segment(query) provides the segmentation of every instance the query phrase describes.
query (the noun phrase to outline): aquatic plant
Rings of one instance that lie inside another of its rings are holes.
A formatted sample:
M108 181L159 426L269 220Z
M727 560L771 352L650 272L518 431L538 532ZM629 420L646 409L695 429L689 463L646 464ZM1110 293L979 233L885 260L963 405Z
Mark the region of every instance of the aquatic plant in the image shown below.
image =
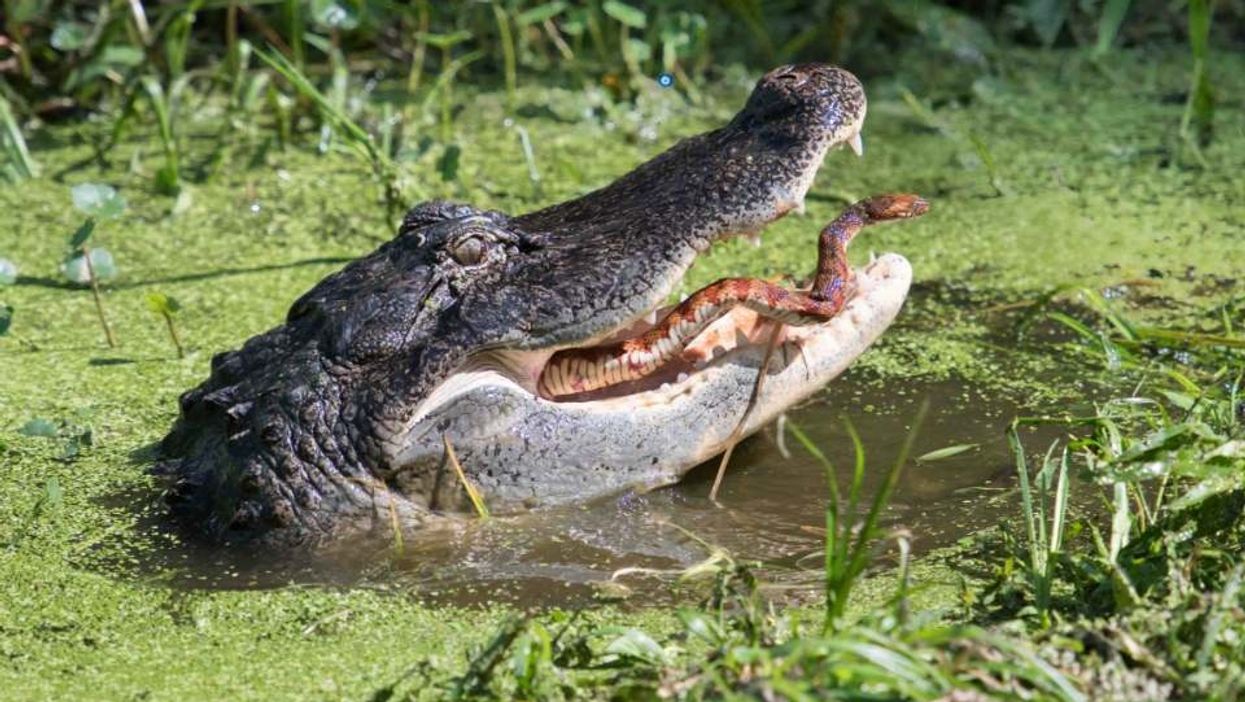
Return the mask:
M823 632L831 634L843 626L851 593L871 560L873 544L879 538L878 523L891 497L910 454L913 443L928 412L927 400L919 408L908 433L861 522L856 523L865 475L865 451L859 435L850 421L845 420L846 429L855 453L855 462L845 504L839 489L835 470L825 455L798 425L789 420L786 426L802 445L825 468L829 490L826 512L826 539L824 555L824 574L825 598Z
M111 254L104 249L89 245L98 221L119 217L125 211L125 201L111 186L87 183L75 186L71 189L73 203L76 209L87 215L83 223L68 239L69 254L62 265L62 270L72 282L89 284L99 320L109 347L115 347L116 343L112 330L108 322L100 289L101 281L115 277L117 272Z
M259 58L280 75L301 95L315 104L325 122L335 130L352 150L367 160L371 167L373 174L382 185L385 201L391 215L402 207L397 187L397 175L394 165L387 154L378 148L371 134L347 115L343 107L343 98L341 94L335 99L325 96L296 65L278 53L258 51Z
M174 322L174 318L180 310L181 306L177 299L160 292L151 292L146 295L146 302L149 309L155 314L162 318L166 326L171 341L176 349L178 358L184 358L185 354L181 341Z
M180 158L179 149L173 126L176 94L185 83L179 80L168 94L157 79L149 75L140 79L140 84L157 118L158 131L163 150L165 162L155 175L155 184L158 191L167 195L176 195L181 191Z
M4 97L0 95L0 150L5 156L6 162L3 171L6 180L15 181L31 178L38 174L39 170L30 153L10 104Z
M441 51L440 71L434 83L420 104L420 112L427 114L433 101L437 100L440 108L439 115L440 137L443 142L449 142L452 138L452 118L454 81L459 72L472 63L484 57L485 53L481 50L473 51L461 56L454 57L453 52L454 47L471 39L472 35L464 30L450 33L425 32L421 38L425 43Z
M78 458L83 451L94 444L94 433L92 427L80 418L75 421L64 419L53 421L38 416L24 423L17 433L25 436L49 439L57 443L59 450L57 457L60 461L71 462Z
M1181 136L1204 166L1205 162L1200 149L1208 144L1212 136L1214 113L1214 97L1209 76L1210 63L1209 56L1209 40L1212 18L1212 3L1208 0L1189 0L1188 28L1193 64L1189 94L1180 128Z
M1007 438L1014 455L1021 494L1021 514L1025 527L1027 547L1027 558L1022 559L1023 569L1032 589L1036 614L1043 628L1051 626L1051 592L1055 577L1055 569L1063 549L1068 512L1068 452L1066 448L1056 454L1059 445L1052 444L1043 458L1041 467L1031 480L1024 450L1017 431L1020 421L1013 421L1007 432Z

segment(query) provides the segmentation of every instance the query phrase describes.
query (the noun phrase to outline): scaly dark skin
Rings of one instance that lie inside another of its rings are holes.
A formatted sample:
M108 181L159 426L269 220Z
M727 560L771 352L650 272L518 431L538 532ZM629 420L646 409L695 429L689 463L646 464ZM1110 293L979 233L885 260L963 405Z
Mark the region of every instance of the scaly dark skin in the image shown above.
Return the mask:
M737 396L756 350L742 342L729 358L692 375L688 390L676 399L644 384L618 390L604 403L557 403L540 396L536 386L548 359L559 350L591 347L636 323L665 300L697 255L725 236L755 232L800 204L827 150L857 141L865 110L864 92L854 77L838 68L811 64L778 68L761 79L741 112L722 128L685 140L607 186L577 199L518 217L439 201L421 205L408 212L394 239L320 282L294 303L284 323L213 359L210 378L181 397L179 418L164 442L157 472L166 477L172 514L189 533L219 542L255 541L282 546L323 544L353 533L387 533L395 522L412 531L435 515L462 508L462 486L446 476L444 445L452 443L468 476L496 511L586 499L635 486L669 483L719 445L715 432L744 408ZM911 275L905 261L895 256L868 274L872 292L860 299L853 321L813 328L800 342L823 348L841 338L841 351L827 351L825 370L805 381L771 382L773 389L790 388L755 415L763 419L819 387L869 344L897 313ZM695 401L695 423L678 429L660 417L678 402Z

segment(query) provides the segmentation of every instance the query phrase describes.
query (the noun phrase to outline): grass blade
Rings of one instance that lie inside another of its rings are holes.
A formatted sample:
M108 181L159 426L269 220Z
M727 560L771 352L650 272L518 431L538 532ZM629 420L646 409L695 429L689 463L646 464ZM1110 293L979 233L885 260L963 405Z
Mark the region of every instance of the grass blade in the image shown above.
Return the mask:
M31 157L22 133L9 103L6 99L0 96L0 129L2 129L0 142L11 166L11 173L18 179L28 179L38 175L39 170L37 165Z
M447 458L466 492L479 518L483 520L490 518L490 513L478 489L466 475L447 434L442 436Z

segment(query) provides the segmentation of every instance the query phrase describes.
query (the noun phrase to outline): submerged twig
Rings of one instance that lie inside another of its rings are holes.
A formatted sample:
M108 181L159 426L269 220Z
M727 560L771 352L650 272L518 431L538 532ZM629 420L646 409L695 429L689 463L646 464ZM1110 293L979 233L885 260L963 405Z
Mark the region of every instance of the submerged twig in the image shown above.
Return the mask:
M763 360L758 370L758 375L749 402L736 426L728 440L728 444L720 462L709 496L710 501L717 503L717 495L734 449L740 440L752 411L759 399L771 359L777 344L778 337L783 328L783 324L776 322L770 335Z

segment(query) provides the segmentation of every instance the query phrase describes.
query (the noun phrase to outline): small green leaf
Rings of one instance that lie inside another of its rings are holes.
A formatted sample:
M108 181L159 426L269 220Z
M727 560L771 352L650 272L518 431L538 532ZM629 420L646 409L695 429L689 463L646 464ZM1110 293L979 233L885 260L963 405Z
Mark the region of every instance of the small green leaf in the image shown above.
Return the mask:
M82 47L85 43L88 36L88 30L84 25L72 22L58 22L51 36L50 43L55 49L62 52L74 51Z
M105 249L96 247L90 250L91 267L97 280L102 282L114 278L118 275L119 270L111 254ZM61 272L70 282L81 284L87 284L91 283L90 272L80 251L68 257L61 267Z
M71 237L69 241L69 246L72 251L76 252L89 240L95 227L95 219L89 217L83 223L75 232Z
M978 448L979 444L962 444L950 446L928 452L916 458L916 462L930 462L949 458Z
M645 62L651 59L653 52L652 47L646 42L638 38L631 37L627 43L627 50L634 61L641 62Z
M0 303L0 337L6 336L11 326L14 310L12 306L6 304Z
M15 283L18 275L18 268L14 263L7 259L0 258L0 285L11 285Z
M43 494L39 496L34 508L34 513L36 516L57 510L61 507L63 498L63 491L56 476L48 477L45 482Z
M63 491L56 476L52 476L47 479L45 483L45 492L44 497L48 508L53 509L59 508L62 502L63 496Z
M36 417L25 424L19 429L19 433L26 436L35 437L55 438L59 433L55 424L49 420Z
M160 292L151 292L146 295L146 301L149 308L155 313L164 316L172 316L181 309L180 303L174 298Z
M357 28L359 23L358 15L351 2L345 4L332 0L311 0L311 13L316 23L322 26L347 31Z
M635 628L628 628L622 634L607 645L605 651L621 657L633 659L652 664L664 664L667 658L665 650L653 639L647 634Z
M90 216L102 219L109 219L117 217L124 212L126 205L125 201L112 186L104 184L85 183L74 186L71 190L74 206L82 212Z
M642 10L617 0L607 0L602 6L602 10L608 15L626 26L637 29L643 29L647 23L647 17Z

